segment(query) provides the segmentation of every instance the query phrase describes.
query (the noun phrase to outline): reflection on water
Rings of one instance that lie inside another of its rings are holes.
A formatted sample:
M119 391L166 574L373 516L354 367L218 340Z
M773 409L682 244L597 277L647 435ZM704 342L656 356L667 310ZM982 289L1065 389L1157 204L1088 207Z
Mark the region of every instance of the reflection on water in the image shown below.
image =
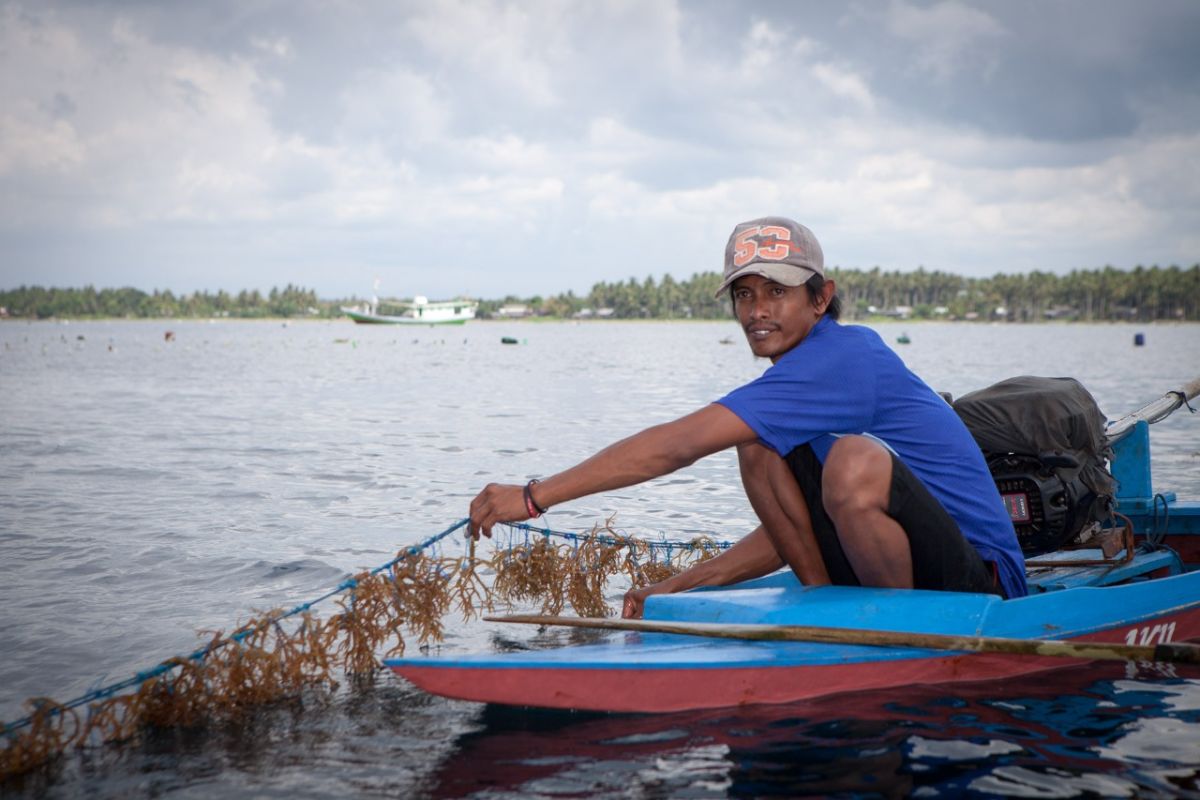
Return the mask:
M903 693L864 693L799 704L659 715L576 714L486 707L481 716L484 727L460 737L455 752L438 770L435 796L464 797L487 790L488 796L516 797L569 795L742 797L861 794L895 797L956 797L971 794L1042 796L1048 786L1054 795L1177 796L1180 791L1198 789L1195 769L1181 771L1177 754L1140 753L1138 742L1147 726L1195 727L1198 714L1178 715L1171 698L1198 694L1189 683L1111 680L1123 667L1066 668L1036 687L966 686L953 689L917 687Z
M239 722L193 730L159 732L135 747L96 751L55 771L7 788L31 795L73 796L86 786L90 796L116 797L133 795L330 797L335 795L518 798L733 797L861 796L884 797L1182 797L1200 791L1197 773L1198 681L1114 677L1124 666L1071 667L1035 686L968 685L953 689L916 687L901 693L863 693L798 704L653 715L624 715L520 709L455 702L429 696L383 674L375 684L345 687L336 694L258 711Z
M173 343L154 322L0 324L0 642L0 718L17 716L22 698L48 694L63 700L194 647L198 629L228 628L254 611L303 601L463 516L469 498L488 479L520 481L565 467L621 436L707 403L765 367L721 339L739 335L732 323L470 324L459 330L354 328L344 323L173 323ZM845 697L797 706L660 716L548 715L441 700L392 679L255 713L236 724L161 733L135 748L98 751L12 790L51 796L264 796L323 797L334 795L739 797L850 794L874 796L1178 796L1196 791L1200 760L1200 678L1066 670L1060 682ZM1131 326L992 326L911 324L901 355L936 388L958 395L1014 374L1072 375L1083 381L1110 416L1120 415L1185 380L1200 362L1198 326L1145 326L1146 347L1133 348ZM725 453L665 479L557 508L548 520L557 529L586 529L615 512L629 534L737 538L754 518L738 487L736 462ZM1183 412L1155 428L1155 478L1186 497L1200 496L1199 421ZM453 623L443 651L553 646L567 638ZM505 334L528 344L501 347ZM879 326L887 342L900 330Z

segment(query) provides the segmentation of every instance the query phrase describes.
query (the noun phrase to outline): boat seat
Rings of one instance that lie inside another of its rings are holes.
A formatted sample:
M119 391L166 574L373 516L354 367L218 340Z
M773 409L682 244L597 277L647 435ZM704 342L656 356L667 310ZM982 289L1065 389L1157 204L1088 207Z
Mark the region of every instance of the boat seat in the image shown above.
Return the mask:
M786 569L765 577L721 589L703 589L673 594L654 595L647 598L644 615L647 620L682 622L711 622L735 624L827 625L835 619L841 627L977 635L986 616L993 605L1004 601L995 595L904 589L838 586L805 587Z
M1027 566L1027 579L1031 593L1046 592L1084 586L1106 586L1146 577L1151 573L1164 569L1172 576L1184 571L1182 560L1174 550L1162 549L1150 552L1137 552L1132 560L1124 564L1116 562L1110 565L1049 567ZM1103 556L1101 550L1097 548L1060 551L1032 557L1028 561L1044 562L1083 560L1100 560Z

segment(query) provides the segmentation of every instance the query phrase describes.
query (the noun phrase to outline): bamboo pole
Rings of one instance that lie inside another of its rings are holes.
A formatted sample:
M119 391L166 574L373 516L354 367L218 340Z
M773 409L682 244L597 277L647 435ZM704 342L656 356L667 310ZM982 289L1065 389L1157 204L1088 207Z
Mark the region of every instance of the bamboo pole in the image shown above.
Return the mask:
M549 616L542 615L485 616L486 621L676 634L745 640L811 642L938 650L1103 660L1137 661L1200 664L1200 644L1165 642L1153 645L1134 645L1114 643L954 635L816 626L749 624L737 624Z
M1196 377L1184 384L1180 389L1172 391L1115 421L1106 428L1106 436L1109 444L1114 443L1131 431L1138 421L1145 421L1150 424L1160 421L1168 416L1188 401L1200 395L1200 377Z

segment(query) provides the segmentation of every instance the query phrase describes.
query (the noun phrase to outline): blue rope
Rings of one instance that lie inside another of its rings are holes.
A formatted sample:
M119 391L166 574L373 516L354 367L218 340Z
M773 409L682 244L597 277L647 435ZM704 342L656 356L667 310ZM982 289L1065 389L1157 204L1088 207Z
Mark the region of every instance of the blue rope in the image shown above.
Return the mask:
M605 544L611 545L620 544L629 545L630 541L624 538L601 534L580 534L558 531L543 527L537 527L524 523L502 523L511 529L528 533L539 533L547 537L551 536L574 542L579 542L593 540ZM694 543L677 540L673 541L664 539L659 541L649 540L643 540L639 543L647 546L652 552L660 550L666 552L669 556L675 548L687 547L694 550ZM713 546L721 550L729 549L733 542L713 542Z
M173 659L137 673L131 677L90 691L62 704L50 713L55 714L100 700L107 699L125 690L139 686L178 667L182 661L202 661L213 650L213 642L180 659ZM530 532L561 538L576 543L591 539L607 544L629 544L626 540L604 535L578 534L533 527L525 523L505 523L510 529L526 531L526 543ZM393 559L371 570L371 576L393 569L403 558L419 554L467 525L469 518L464 518L441 532L416 545L407 548L404 555ZM279 621L307 612L314 606L332 597L357 588L358 580L352 577L345 580L319 597L299 604L272 620L277 625ZM0 735L10 736L20 729L32 724L32 714L5 725ZM661 549L670 554L673 547L689 545L685 542L646 541L652 552ZM227 640L240 644L257 630L257 625L233 633ZM729 549L731 542L719 542L714 545L722 549Z
M158 677L180 666L180 661L172 660L139 672L131 677L88 692L63 704L51 712L55 714L100 700L107 699L123 691L140 685L147 681ZM275 618L276 622L307 612L314 606L329 598L357 587L358 581L354 578L348 578L321 596L298 605ZM469 520L464 518L440 533L406 550L406 555L416 555L465 526ZM33 723L32 714L5 725L0 734L8 736ZM212 650L212 643L185 656L182 661L202 661ZM228 639L239 644L255 631L257 627L250 627L232 634ZM370 574L374 575L392 568L405 556L400 556L372 570Z

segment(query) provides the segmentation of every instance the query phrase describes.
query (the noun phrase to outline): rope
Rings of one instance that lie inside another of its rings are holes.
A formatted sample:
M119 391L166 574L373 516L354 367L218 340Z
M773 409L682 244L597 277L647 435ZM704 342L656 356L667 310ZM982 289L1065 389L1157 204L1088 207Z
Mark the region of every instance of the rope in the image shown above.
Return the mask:
M1153 498L1152 507L1152 520L1150 529L1146 532L1145 543L1150 549L1155 550L1163 548L1166 534L1169 529L1170 507L1166 497L1161 493L1156 493ZM1159 524L1159 505L1160 501L1163 509L1162 525Z
M658 540L637 539L596 533L580 534L558 531L545 527L533 526L527 523L501 523L511 530L541 534L548 537L552 536L573 542L582 541L594 541L611 546L619 545L644 547L652 552L660 551L670 554L677 548L685 548L689 550L695 550L702 546L696 541L666 540L665 538ZM733 543L705 540L710 547L722 550L729 549Z
M272 675L276 686L293 686L301 677L318 683L329 677L328 651L337 648L350 672L375 668L375 649L391 634L401 642L392 651L404 649L398 627L405 625L418 632L422 641L442 639L440 619L456 601L467 620L479 603L490 607L493 592L507 601L542 599L545 608L560 609L566 600L592 617L606 613L601 594L606 577L625 570L637 585L665 578L664 569L683 569L682 558L652 571L638 564L638 555L666 553L668 563L677 550L693 559L709 557L733 544L702 538L692 542L639 540L613 532L610 521L585 535L510 522L507 553L489 562L475 558L475 539L468 537L468 556L433 560L426 554L469 522L466 517L371 570L346 579L318 597L247 623L225 638L216 633L207 644L186 655L168 659L125 679L91 690L62 704L45 698L30 699L31 714L4 725L0 732L9 739L9 751L0 751L0 777L29 769L66 748L70 743L83 744L93 728L93 713L115 730L125 730L113 722L113 710L102 705L89 708L89 722L81 726L73 710L89 704L129 700L121 693L142 687L132 700L141 702L149 684L176 670L184 670L178 681L213 680L213 675L194 675L194 669L221 648L233 643L239 651L218 665L229 669L271 670L261 661L245 664L239 659L266 654L265 635L273 630L277 636L273 657L285 659L299 650L301 664L286 676ZM325 600L349 593L348 601L338 600L344 611L324 626L310 624L309 611ZM495 587L488 591L474 570L478 564L490 564L496 571ZM54 717L73 719L76 730L68 735L54 728ZM279 624L296 616L305 616L298 632L288 635ZM168 695L191 687L178 683L160 686ZM548 542L552 537L568 542L566 555ZM162 712L167 725L188 711ZM233 706L243 701L235 689L224 701ZM629 550L623 565L616 560L615 551ZM21 736L33 736L36 747L21 741ZM531 544L530 533L541 535ZM154 707L145 712L154 720ZM33 725L30 734L18 733Z
M106 699L172 671L188 661L202 661L216 648L212 643L180 658L169 659L131 677L94 690L57 706L51 713L59 713L93 702ZM334 596L357 587L359 581L355 578L349 578L319 597L300 604L286 612L271 618L276 624L285 619L307 612L314 606ZM406 550L409 555L415 555L461 528L467 523L468 519L463 519L436 535ZM5 725L0 734L9 735L33 723L35 714L31 714ZM246 640L255 630L248 626L230 635L228 641L238 644ZM403 557L398 557L370 571L373 576L390 569Z

